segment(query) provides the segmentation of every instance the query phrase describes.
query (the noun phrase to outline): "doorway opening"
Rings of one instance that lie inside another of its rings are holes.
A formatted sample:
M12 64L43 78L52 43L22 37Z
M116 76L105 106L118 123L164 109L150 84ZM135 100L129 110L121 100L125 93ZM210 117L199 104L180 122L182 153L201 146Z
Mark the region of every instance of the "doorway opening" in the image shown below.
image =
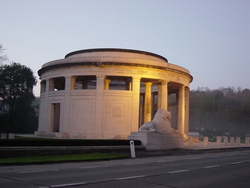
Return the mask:
M60 122L60 103L53 103L51 107L51 116L52 114L51 122L52 126L51 128L52 130L50 131L55 132L59 132Z

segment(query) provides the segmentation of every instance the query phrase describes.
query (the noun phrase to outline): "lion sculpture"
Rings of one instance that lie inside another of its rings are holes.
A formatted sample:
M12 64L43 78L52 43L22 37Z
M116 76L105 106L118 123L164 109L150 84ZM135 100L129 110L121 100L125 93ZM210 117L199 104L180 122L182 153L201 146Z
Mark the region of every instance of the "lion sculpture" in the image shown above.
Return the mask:
M156 113L152 121L144 123L139 129L139 131L148 131L152 132L167 133L175 132L175 131L171 126L170 120L169 120L171 117L171 113L168 111L164 109L159 109Z

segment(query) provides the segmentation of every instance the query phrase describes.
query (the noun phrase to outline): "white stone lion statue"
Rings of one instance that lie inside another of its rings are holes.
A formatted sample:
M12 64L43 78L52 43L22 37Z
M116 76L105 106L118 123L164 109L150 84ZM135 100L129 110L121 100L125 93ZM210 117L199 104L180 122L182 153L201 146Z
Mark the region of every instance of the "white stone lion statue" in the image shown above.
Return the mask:
M168 111L164 109L159 109L156 113L152 121L144 123L139 129L139 131L148 131L153 132L166 133L175 132L175 131L171 126L170 120L169 120L171 117L171 113Z

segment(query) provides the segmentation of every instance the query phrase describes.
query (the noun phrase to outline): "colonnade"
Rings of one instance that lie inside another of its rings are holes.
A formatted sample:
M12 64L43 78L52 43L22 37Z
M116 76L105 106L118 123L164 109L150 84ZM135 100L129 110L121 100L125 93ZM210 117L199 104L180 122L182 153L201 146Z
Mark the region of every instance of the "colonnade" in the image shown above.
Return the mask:
M141 81L145 87L145 94L143 110L144 114L143 123L151 121L152 113L152 85L156 84L158 91L158 95L157 108L163 108L168 110L168 104L169 90L168 86L169 82L162 80L156 82L154 79L151 83L150 79L144 82L142 78L138 76L132 76L131 81L124 81L126 85L127 90L132 91L132 122L138 125L133 125L133 131L136 131L135 126L137 130L139 123L139 111L140 103L139 99L140 95L140 87ZM177 97L178 115L177 126L179 131L184 135L188 135L189 99L189 88L181 84L171 82L171 84L175 84L178 88L178 92L175 93ZM103 96L104 90L109 90L109 84L111 80L107 76L103 75L96 75L96 87L95 89L97 94L96 97L96 113L98 117L96 117L96 125L100 126L102 125L103 113ZM64 92L65 97L64 102L64 107L63 124L60 128L60 131L67 132L68 130L69 119L70 99L70 91L75 89L76 76L68 76L64 77L65 81ZM55 84L53 78L42 81L41 84L45 83L46 89L41 89L41 91L47 93L46 95L48 96L48 91L57 92L54 90ZM96 130L101 130L101 127L100 128L96 128Z
M169 63L167 59L157 54L148 52L128 49L108 48L103 48L99 49L89 49L72 52L66 55L65 58L48 62L38 71L41 81L41 91L39 115L39 126L36 135L50 135L58 137L73 138L124 139L132 132L137 132L140 125L151 120L152 117L157 109L163 108L170 111L174 116L173 128L178 130L184 135L188 135L189 97L189 84L193 79L188 70L182 67Z
M178 129L182 134L187 136L188 134L189 120L189 88L186 86L179 84L175 84L178 85L178 92L176 93L178 102L177 101L178 107L178 115L177 113L178 119L178 126L177 124ZM144 117L143 121L144 123L150 121L151 121L152 113L152 94L151 87L153 83L151 82L145 82L144 81L145 87ZM162 81L157 85L158 89L158 102L157 107L158 109L163 108L167 110L168 110L168 82L166 81Z

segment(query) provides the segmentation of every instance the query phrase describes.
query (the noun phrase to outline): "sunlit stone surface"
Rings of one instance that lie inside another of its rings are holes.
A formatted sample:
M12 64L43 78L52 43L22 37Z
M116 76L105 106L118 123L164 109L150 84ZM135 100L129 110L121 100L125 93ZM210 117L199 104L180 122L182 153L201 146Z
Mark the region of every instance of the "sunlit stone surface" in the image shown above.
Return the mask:
M39 114L39 124L38 131L34 134L39 135L63 138L112 139L127 139L131 132L136 132L141 125L152 120L154 114L161 108L167 110L172 113L171 124L173 129L178 130L180 134L184 136L188 134L189 100L189 85L192 80L192 77L187 69L168 63L167 59L159 55L152 53L143 51L123 49L93 49L77 51L67 54L64 59L55 60L44 64L38 72L41 80L41 90Z
M171 116L170 112L164 109L159 109L156 113L152 121L144 123L139 129L139 132L132 132L130 136L127 138L134 140L141 140L143 145L145 146L147 150L158 150L171 149L178 148L182 147L184 140L184 135L181 134L178 130L174 130L171 126L170 120Z

